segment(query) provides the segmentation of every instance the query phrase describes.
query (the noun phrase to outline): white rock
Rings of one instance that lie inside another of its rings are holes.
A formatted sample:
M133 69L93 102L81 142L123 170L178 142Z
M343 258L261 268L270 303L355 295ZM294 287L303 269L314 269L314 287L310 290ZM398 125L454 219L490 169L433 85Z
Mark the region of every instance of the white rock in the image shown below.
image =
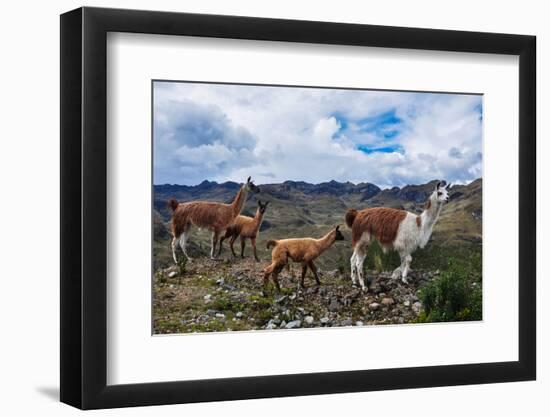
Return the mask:
M357 326L362 326L365 324L361 321L356 321L355 324Z
M211 294L208 294L203 297L205 299L203 300L209 301L211 298Z
M324 317L320 319L320 322L323 324L325 324L329 322L329 318L328 317Z
M409 300L405 300L403 304L404 304L405 307L409 307L411 303L410 302Z
M173 278L173 277L177 276L177 272L175 271L173 271L169 273L168 276L169 278Z
M384 306L390 306L394 304L394 302L393 298L389 297L384 297L381 302Z
M277 328L277 325L270 320L266 326L265 328L269 330Z
M304 319L305 323L310 325L313 324L314 320L315 319L311 316L306 316Z
M380 304L375 302L374 302L370 304L369 307L370 310L375 311L379 308Z
M301 321L299 320L293 320L295 321L291 321L286 324L285 328L288 329L300 328L301 326Z
M215 316L217 318L223 319L225 318L225 314L221 313L216 313Z
M243 313L240 311L236 313L235 317L237 318L241 318L243 317Z

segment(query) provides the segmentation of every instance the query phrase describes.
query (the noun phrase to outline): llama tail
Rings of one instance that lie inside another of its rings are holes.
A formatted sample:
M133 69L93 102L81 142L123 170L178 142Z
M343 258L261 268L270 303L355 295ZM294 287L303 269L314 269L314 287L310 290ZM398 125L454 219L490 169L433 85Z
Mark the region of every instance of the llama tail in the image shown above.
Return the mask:
M274 247L276 246L278 242L275 240L269 240L266 245L266 248L269 249L271 248L269 247Z
M350 209L346 212L345 216L345 220L348 227L351 228L358 213L359 212L355 209Z
M168 207L173 211L175 211L177 208L179 204L177 200L173 198L168 201Z

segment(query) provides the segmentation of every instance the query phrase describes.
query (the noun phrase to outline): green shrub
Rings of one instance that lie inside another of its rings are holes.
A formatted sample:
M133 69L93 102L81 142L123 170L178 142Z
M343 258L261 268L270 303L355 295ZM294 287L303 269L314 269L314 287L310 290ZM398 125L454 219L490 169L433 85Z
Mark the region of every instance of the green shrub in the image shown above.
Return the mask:
M179 276L180 274L180 276L185 274L187 262L187 257L185 256L181 256L178 262Z
M244 304L238 301L227 298L222 297L215 300L211 305L213 309L221 311L230 312L228 311L236 312L241 311L245 308Z
M400 265L400 259L397 251L389 250L384 253L384 252L378 242L374 240L369 246L367 252L367 257L364 264L367 270L377 270L378 272L387 271L392 271Z
M424 285L420 290L420 298L424 307L424 313L419 316L418 321L425 322L464 321L478 320L482 320L482 294L480 277L478 274L477 265L470 263L458 262L453 259L449 259L447 269L441 272L440 276Z
M380 254L375 254L374 257L374 265L377 272L383 272L384 270L384 266Z
M350 264L348 259L347 259L342 255L340 255L337 262L337 269L340 274L343 275L350 272Z
M166 275L161 271L157 271L155 274L156 281L159 283L165 283L167 282Z

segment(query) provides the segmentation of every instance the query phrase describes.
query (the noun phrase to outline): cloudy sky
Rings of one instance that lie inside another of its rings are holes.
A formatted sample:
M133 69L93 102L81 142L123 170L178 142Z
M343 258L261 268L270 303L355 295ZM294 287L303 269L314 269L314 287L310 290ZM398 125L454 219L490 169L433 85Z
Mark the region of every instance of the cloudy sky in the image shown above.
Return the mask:
M442 94L357 90L232 85L196 83L154 82L154 183L195 185L205 180L243 182L250 174L257 184L299 180L315 183L333 180L357 182L369 182L385 187L423 183L436 178L459 183L468 182L482 176L482 96L473 95Z

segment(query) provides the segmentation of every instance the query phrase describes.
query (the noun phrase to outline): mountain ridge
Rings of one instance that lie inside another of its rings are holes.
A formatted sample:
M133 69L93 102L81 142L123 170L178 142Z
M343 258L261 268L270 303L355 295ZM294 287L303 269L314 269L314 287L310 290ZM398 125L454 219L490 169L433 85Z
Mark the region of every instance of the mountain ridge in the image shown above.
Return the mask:
M266 239L294 237L320 237L337 224L343 225L345 212L351 208L362 209L372 207L389 207L407 210L414 213L420 213L424 208L425 202L435 187L436 179L423 184L382 189L368 183L352 184L333 181L315 185L300 181L287 181L277 184L266 184L260 185L261 192L248 198L241 214L251 216L255 213L258 200L271 201L263 221L257 246L264 248ZM432 240L438 244L447 245L480 245L482 241L482 179L477 179L466 185L451 185L449 190L450 200L443 207L440 218L434 228ZM171 213L167 206L167 201L172 197L181 202L197 200L227 202L231 202L240 186L236 182L216 183L207 180L196 186L168 185L155 186L154 191L153 231L155 241L165 265L170 262L169 251L169 224ZM208 232L193 228L190 239L191 244L197 243L203 252L209 248L210 237ZM346 260L350 255L339 249L332 249L324 258L328 264L341 256ZM346 235L348 230L344 228Z

